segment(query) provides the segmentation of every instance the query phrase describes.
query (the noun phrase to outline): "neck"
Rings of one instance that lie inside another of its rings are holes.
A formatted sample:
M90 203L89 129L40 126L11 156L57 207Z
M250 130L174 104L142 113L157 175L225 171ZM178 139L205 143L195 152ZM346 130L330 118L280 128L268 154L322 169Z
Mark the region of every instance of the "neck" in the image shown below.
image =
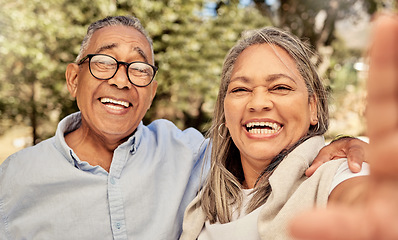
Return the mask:
M90 131L85 130L81 127L65 136L65 140L69 147L72 148L80 160L88 162L90 165L95 166L99 165L104 169L109 172L113 156L114 151L119 145L125 141L125 139L116 139L101 137L95 134Z
M252 164L251 162L243 161L242 162L242 166L244 174L245 179L243 183L242 182L242 187L245 188L250 189L254 188L257 182L257 181L264 169L266 169L269 164L270 161L266 161L266 163L262 162L258 164Z

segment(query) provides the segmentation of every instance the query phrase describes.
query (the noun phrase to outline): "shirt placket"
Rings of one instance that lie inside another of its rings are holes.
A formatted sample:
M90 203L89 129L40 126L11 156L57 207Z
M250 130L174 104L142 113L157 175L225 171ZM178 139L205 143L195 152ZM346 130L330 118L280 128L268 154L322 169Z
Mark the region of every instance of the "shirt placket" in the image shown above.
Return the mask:
M114 239L127 239L127 233L126 229L124 209L122 192L119 181L120 179L115 176L109 174L108 181L108 193L109 207L111 222L111 226Z
M122 186L120 180L121 172L126 162L130 155L134 155L135 151L123 148L119 148L115 150L113 159L110 171L108 177L108 195L110 216L111 222L111 226L113 235L113 239L117 240L128 239L127 234L124 205L123 202ZM130 148L135 150L135 138L133 138L131 142Z

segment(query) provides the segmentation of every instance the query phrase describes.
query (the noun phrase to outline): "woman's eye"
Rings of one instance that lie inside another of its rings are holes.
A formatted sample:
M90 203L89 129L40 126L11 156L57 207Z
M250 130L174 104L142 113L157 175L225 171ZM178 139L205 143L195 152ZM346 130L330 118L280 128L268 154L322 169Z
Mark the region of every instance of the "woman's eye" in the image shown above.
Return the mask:
M291 87L284 85L278 85L274 87L270 90L272 91L281 92L285 93L286 91L286 93L293 90Z
M245 88L235 88L230 91L233 93L237 93L245 92L249 91Z

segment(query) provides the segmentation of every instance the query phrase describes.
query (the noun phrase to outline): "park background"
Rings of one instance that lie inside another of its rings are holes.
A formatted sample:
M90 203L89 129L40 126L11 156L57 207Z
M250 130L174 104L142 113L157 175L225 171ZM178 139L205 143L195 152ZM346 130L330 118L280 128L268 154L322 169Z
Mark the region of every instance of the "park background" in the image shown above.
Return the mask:
M241 36L243 31L267 26L274 26L289 30L310 43L319 53L319 57L313 59L331 94L330 103L331 122L326 137L330 138L339 134L349 134L357 136L366 136L363 118L366 97L365 88L367 68L364 50L368 44L372 15L381 9L392 9L396 7L394 1L366 0L155 0L0 0L0 112L0 163L10 154L20 149L37 143L53 135L60 119L77 110L75 101L70 97L66 88L64 74L67 64L74 61L89 23L109 15L133 15L139 18L154 42L155 62L159 69L156 78L159 84L157 95L143 122L148 123L155 119L165 118L174 122L181 128L194 127L205 132L209 126L216 98L223 59L228 51Z

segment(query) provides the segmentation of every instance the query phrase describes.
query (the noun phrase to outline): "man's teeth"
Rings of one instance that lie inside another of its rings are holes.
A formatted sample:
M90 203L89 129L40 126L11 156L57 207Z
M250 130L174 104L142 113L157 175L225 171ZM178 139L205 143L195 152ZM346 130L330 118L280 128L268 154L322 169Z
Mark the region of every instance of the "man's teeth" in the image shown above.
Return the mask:
M247 130L249 133L256 134L267 134L274 133L278 132L281 128L281 126L280 125L276 123L266 122L251 122L247 124L246 125Z
M102 104L111 103L116 105L120 105L127 108L130 104L128 102L116 100L109 98L101 98L100 100ZM116 109L120 109L116 106L112 106L110 105L107 107L114 107Z

